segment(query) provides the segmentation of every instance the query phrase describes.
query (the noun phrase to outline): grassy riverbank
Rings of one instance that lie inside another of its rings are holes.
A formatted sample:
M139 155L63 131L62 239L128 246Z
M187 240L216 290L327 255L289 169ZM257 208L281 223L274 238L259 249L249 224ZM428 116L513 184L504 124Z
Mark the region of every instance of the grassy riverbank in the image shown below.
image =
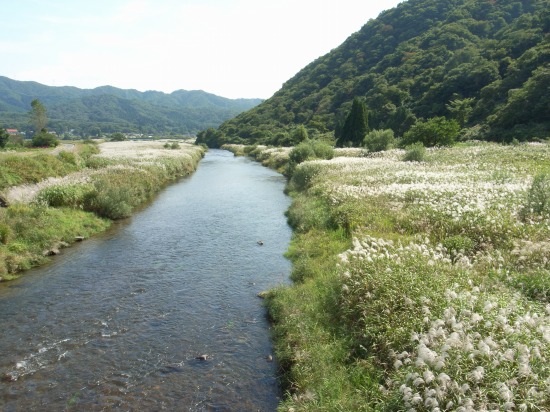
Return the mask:
M0 278L7 280L13 279L20 272L43 263L49 255L58 253L60 248L104 230L110 225L111 220L130 216L135 208L148 201L168 183L195 170L203 154L203 148L189 144L167 145L163 142L110 142L97 145L80 144L68 151L53 153L46 150L0 154L0 169L2 173L0 184L1 198L8 202L9 207L0 208Z
M546 410L550 409L550 184L550 146L542 144L506 146L484 143L474 143L450 148L428 150L424 162L403 162L404 151L395 150L358 157L359 152L337 153L335 159L300 163L287 187L294 200L287 217L296 230L287 256L293 261L292 286L272 290L266 303L273 321L276 352L288 395L279 409L287 411L322 410L419 410Z

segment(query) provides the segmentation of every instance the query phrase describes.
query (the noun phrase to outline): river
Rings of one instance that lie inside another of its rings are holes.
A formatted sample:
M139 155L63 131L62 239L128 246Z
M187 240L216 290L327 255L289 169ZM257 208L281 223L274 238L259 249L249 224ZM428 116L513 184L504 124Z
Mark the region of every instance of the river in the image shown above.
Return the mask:
M284 177L249 160L221 150L210 150L194 174L166 188L153 202L131 218L115 224L108 232L67 249L46 266L26 272L20 279L0 285L0 313L2 317L2 333L0 339L0 411L122 410L233 411L271 411L276 409L281 394L276 382L277 364L268 357L272 354L266 310L257 296L258 292L287 282L290 264L283 256L292 234L283 214L291 201L283 194ZM206 360L196 359L207 354Z

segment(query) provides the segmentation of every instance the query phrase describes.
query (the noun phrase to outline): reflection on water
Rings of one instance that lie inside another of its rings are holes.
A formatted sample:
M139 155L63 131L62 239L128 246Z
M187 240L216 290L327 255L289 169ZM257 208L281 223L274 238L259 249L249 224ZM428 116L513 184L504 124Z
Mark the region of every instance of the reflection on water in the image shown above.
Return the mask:
M153 204L129 220L118 224L107 233L66 250L48 266L27 273L20 279L0 286L0 312L4 321L0 343L0 377L0 409L5 411L36 410L112 410L267 411L276 409L280 393L275 380L276 364L266 359L272 350L269 340L269 327L258 292L286 281L290 265L282 256L288 245L290 233L283 214L290 202L283 194L284 181L281 176L244 158L235 158L228 151L209 151L194 175L166 189ZM196 359L207 354L206 360Z

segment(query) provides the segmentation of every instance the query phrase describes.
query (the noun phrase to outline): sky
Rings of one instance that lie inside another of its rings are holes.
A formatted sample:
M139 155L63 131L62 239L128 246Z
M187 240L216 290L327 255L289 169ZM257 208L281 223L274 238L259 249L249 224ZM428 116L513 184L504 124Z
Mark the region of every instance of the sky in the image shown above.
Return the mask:
M2 19L0 26L0 75L22 81L33 81L52 86L73 86L81 88L92 88L107 85L125 89L154 90L170 93L176 90L201 90L228 98L269 98L287 81L312 61L337 47L372 18L376 18L383 11L394 7L402 0L82 0L0 0Z

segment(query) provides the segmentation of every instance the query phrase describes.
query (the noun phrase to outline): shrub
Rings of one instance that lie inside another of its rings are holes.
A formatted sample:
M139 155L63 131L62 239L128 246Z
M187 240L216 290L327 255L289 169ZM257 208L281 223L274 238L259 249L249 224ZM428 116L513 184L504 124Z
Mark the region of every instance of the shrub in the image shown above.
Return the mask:
M300 191L304 191L310 187L313 179L321 170L321 166L313 162L309 162L299 166L295 169L291 179L290 183L293 189Z
M448 120L444 117L436 117L423 121L417 121L403 136L402 145L406 146L420 141L425 147L444 146L449 146L454 144L459 134L460 128L459 123L455 120Z
M374 130L370 132L365 136L364 143L365 147L371 152L378 152L387 150L392 147L395 142L394 133L390 128L385 130Z
M334 150L332 146L324 141L316 140L311 140L307 139L296 146L289 152L289 159L285 173L286 176L292 176L296 169L297 165L305 161L319 158L322 159L331 159L334 155Z
M289 161L295 164L298 164L311 158L315 158L315 153L312 146L309 142L310 141L306 141L299 144L292 149L289 154Z
M425 161L426 151L425 146L420 142L418 142L413 144L406 147L406 152L403 158L404 161L411 161L420 162Z
M33 138L32 139L32 146L35 147L56 147L59 143L59 142L56 137L52 134L42 131L42 132L35 134Z
M329 160L334 157L334 150L333 146L326 142L321 140L310 140L310 144L314 152L316 158Z

